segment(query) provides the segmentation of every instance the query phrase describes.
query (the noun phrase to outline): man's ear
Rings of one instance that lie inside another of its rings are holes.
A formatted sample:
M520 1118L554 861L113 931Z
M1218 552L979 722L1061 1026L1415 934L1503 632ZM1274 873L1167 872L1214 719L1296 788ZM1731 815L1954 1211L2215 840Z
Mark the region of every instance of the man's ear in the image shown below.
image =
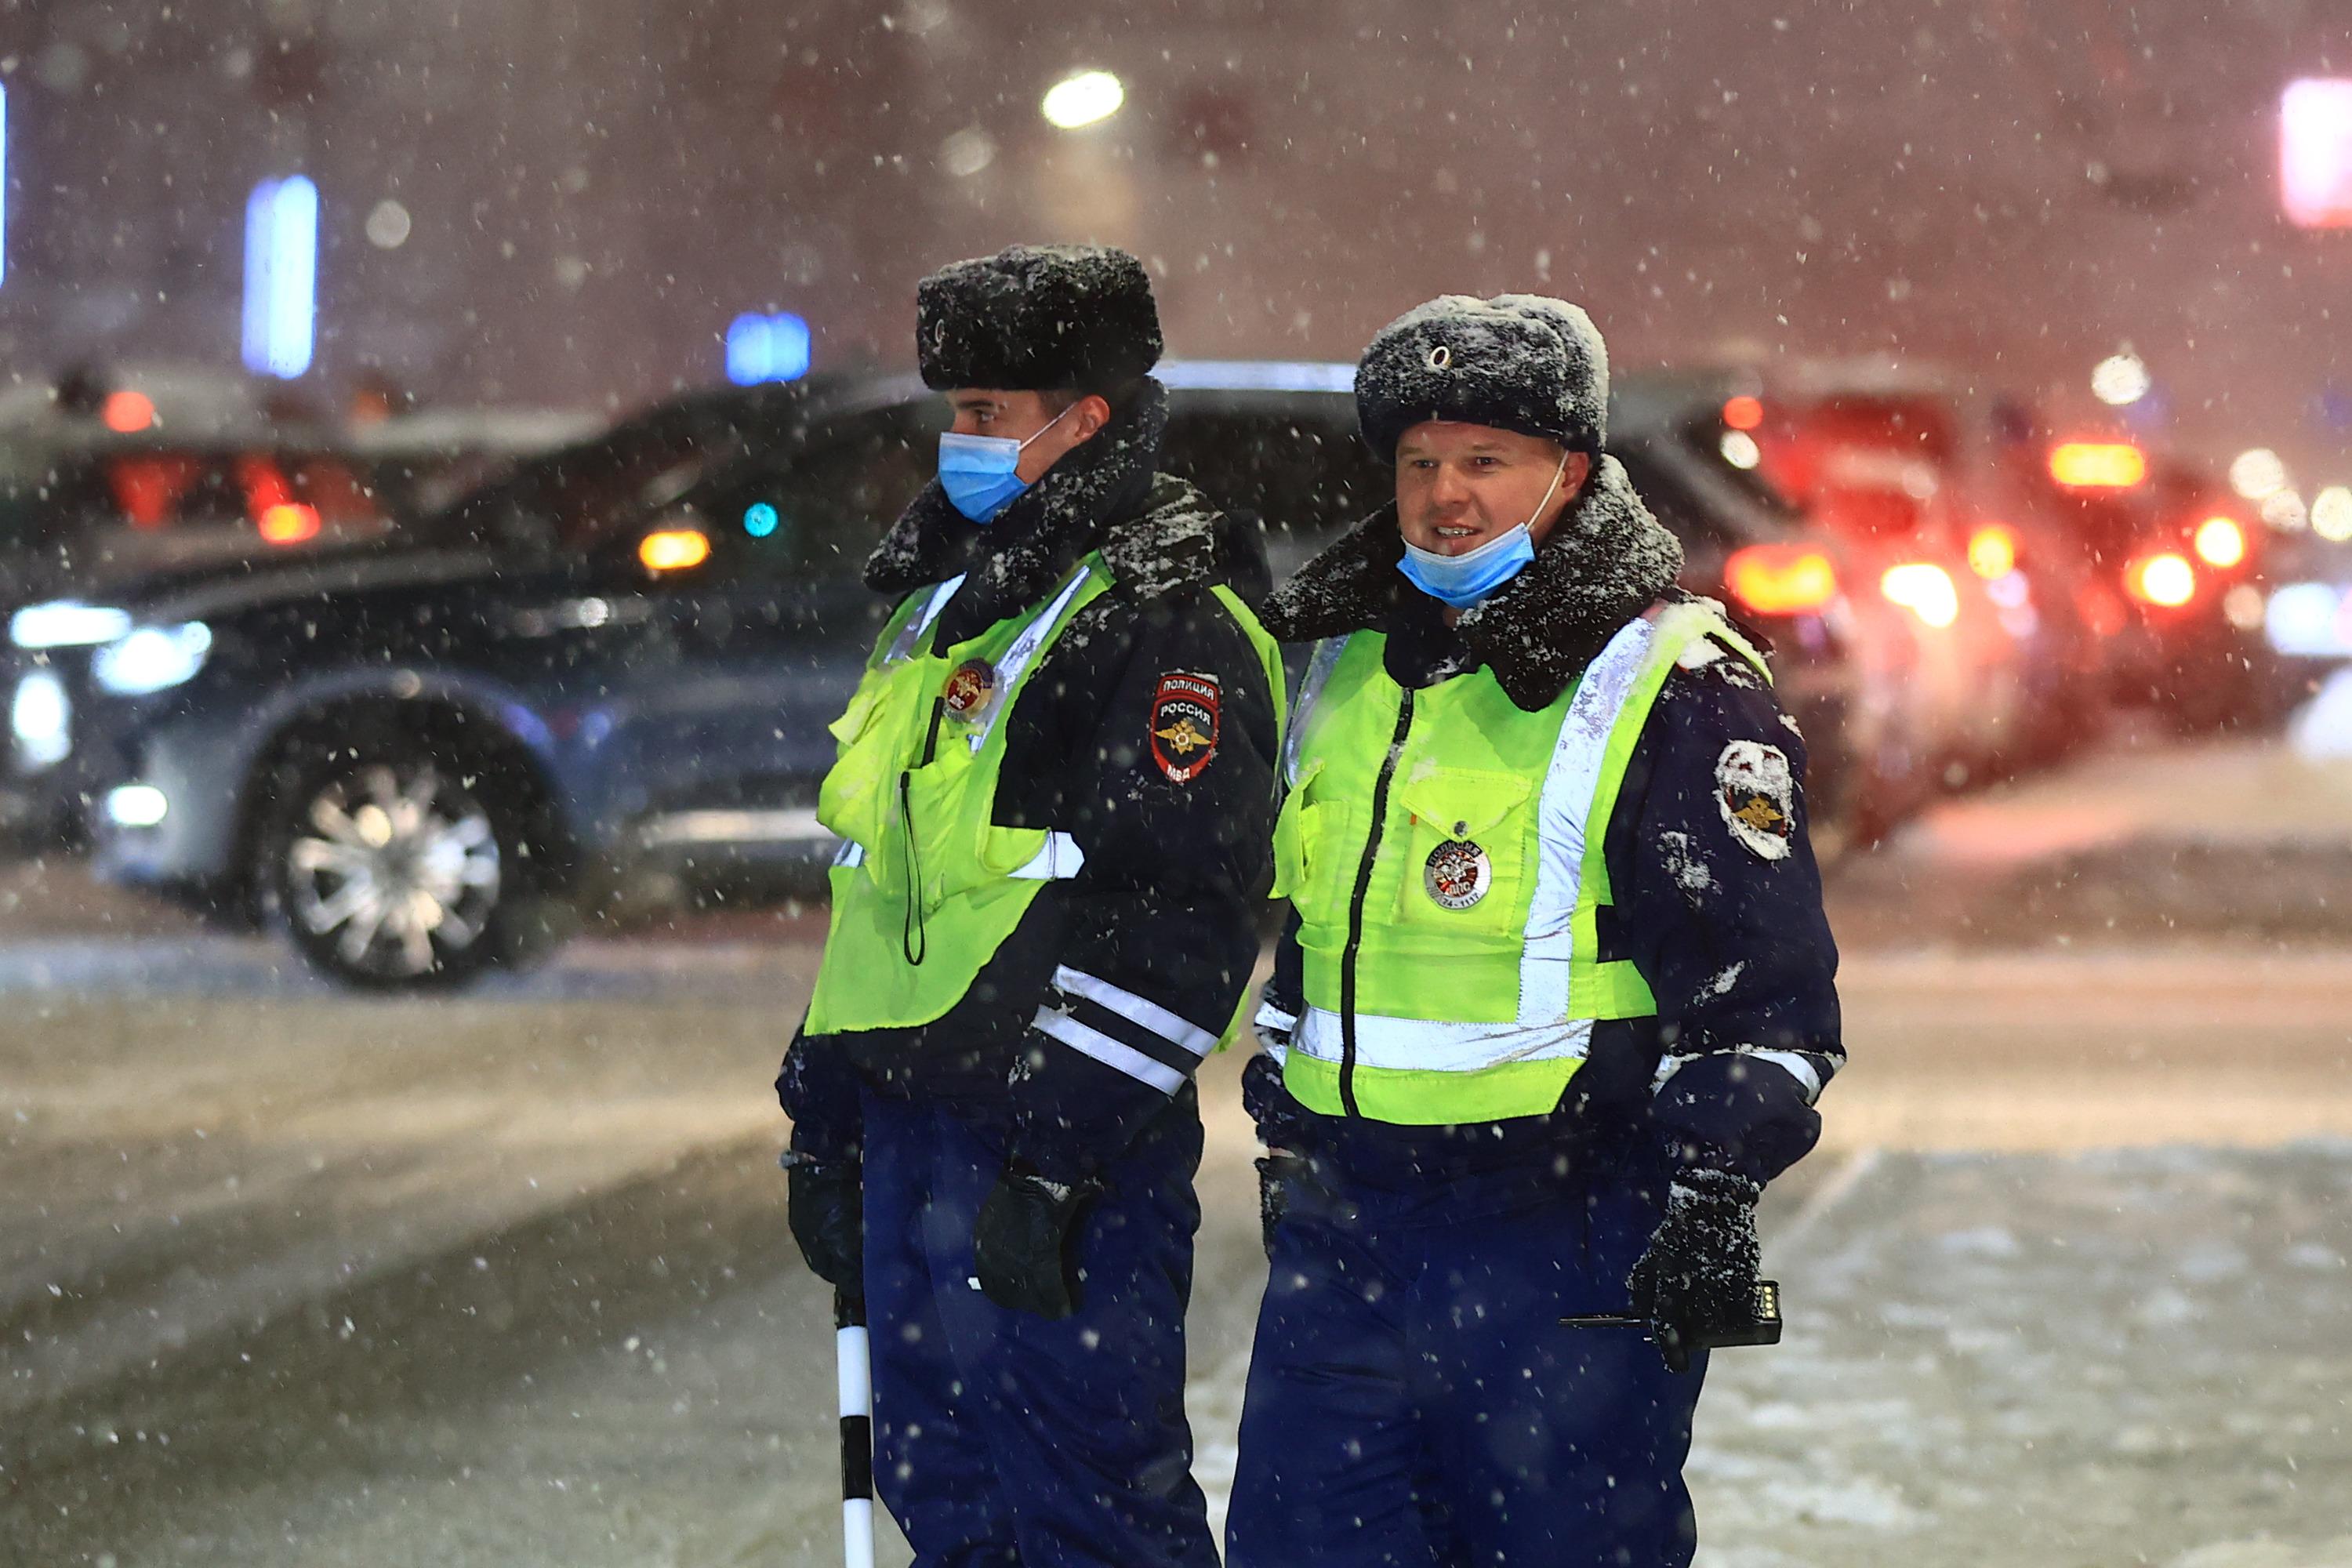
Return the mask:
M1580 451L1571 451L1568 455L1560 481L1560 489L1571 500L1580 493L1595 467L1595 460L1591 454Z
M1088 439L1100 432L1111 420L1112 411L1107 400L1100 395L1091 394L1080 399L1070 410L1070 416L1076 428L1075 433L1079 440Z

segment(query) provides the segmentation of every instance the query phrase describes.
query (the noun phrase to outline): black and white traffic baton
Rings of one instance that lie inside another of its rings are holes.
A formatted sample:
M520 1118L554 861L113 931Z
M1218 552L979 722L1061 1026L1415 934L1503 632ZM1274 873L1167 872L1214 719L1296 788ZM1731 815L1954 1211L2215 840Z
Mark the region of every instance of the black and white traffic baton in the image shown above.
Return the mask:
M869 1348L864 1296L836 1289L835 1300L843 1503L844 1568L875 1568L872 1460L872 1394Z

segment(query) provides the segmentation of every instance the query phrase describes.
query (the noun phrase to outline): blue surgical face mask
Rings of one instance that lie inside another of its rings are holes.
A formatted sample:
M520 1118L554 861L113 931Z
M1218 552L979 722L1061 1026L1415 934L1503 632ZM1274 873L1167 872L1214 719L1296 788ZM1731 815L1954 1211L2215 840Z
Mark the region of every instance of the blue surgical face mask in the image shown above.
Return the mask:
M944 433L940 437L939 478L950 503L971 521L983 525L993 521L1030 485L1016 473L1020 454L1070 410L1066 408L1024 441L1005 437Z
M1543 498L1529 519L1471 551L1451 555L1423 550L1406 541L1399 569L1415 587L1455 609L1467 609L1491 595L1535 559L1530 525L1549 503L1565 471L1565 454Z

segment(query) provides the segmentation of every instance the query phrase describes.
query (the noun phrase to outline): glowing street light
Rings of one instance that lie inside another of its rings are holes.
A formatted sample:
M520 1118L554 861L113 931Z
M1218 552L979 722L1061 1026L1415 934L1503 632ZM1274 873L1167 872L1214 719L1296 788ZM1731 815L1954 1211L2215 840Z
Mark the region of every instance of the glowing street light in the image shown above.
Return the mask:
M2275 452L2267 448L2252 448L2241 453L2230 465L2229 481L2237 494L2247 500L2260 501L2287 487L2288 476L2284 464Z
M2290 221L2305 228L2352 226L2352 79L2304 79L2290 84L2282 97L2280 115L2280 159L2283 206Z
M2283 488L2263 498L2260 504L2260 517L2267 526L2283 532L2292 532L2306 528L2310 514L2301 495L2292 488Z
M2152 387L2152 379L2147 367L2137 355L2127 350L2105 359L2094 370L2090 383L2095 395L2108 405L2122 406L2135 403L2146 396Z
M320 202L317 188L310 179L299 174L281 180L264 180L254 189L247 204L242 349L244 362L251 371L285 379L299 378L310 366L314 342Z
M1055 84L1045 95L1040 109L1049 123L1061 130L1075 130L1103 121L1118 112L1124 101L1124 89L1117 76L1103 70L1088 70L1074 74Z
M2352 489L2342 486L2331 486L2321 490L2312 502L2309 518L2312 531L2323 540L2337 543L2352 542Z

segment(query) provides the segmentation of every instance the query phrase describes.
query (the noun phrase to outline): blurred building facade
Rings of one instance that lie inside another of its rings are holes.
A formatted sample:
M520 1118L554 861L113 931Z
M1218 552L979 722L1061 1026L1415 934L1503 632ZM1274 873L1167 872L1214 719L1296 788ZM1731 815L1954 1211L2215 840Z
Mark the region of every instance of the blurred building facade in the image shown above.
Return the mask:
M1348 357L1394 312L1438 290L1555 289L1590 303L1622 362L1894 353L1960 364L2088 414L2088 367L2128 342L2157 373L2158 395L2136 416L2215 448L2258 439L2318 461L2345 445L2331 312L2344 308L2347 236L2294 231L2279 216L2274 126L2280 90L2296 76L2352 72L2352 20L2317 0L1811 6L1637 0L1532 7L1495 0L1167 0L1054 9L949 1L708 0L0 0L9 185L0 357L20 377L86 358L236 363L246 195L258 179L302 172L321 193L318 355L305 380L333 395L372 372L439 399L625 405L719 374L724 327L739 311L792 310L813 323L818 364L905 363L912 280L940 260L1031 237L1116 240L1151 259L1180 352ZM1057 132L1037 111L1045 89L1081 66L1116 72L1127 103L1100 126Z

